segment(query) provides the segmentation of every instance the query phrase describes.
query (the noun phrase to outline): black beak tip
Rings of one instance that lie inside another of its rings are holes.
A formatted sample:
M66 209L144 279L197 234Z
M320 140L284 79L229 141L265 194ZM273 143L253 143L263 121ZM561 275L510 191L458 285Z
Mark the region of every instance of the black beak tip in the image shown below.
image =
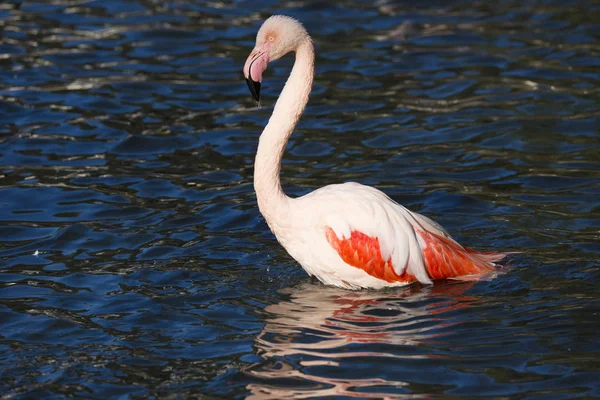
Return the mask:
M260 92L261 84L260 82L256 82L249 78L246 78L246 81L252 95L254 99L258 102L260 101Z

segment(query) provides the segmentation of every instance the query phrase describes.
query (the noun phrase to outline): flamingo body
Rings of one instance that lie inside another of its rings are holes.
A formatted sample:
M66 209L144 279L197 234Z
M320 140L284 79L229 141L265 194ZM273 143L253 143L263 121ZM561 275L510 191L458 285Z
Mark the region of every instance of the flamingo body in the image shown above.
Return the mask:
M270 228L284 248L310 274L326 284L352 289L402 286L416 282L431 284L433 280L452 278L472 279L495 272L495 263L503 258L507 253L480 253L461 246L438 224L426 217L408 210L377 189L352 182L326 186L299 198L291 198L285 195L280 184L280 166L285 147L308 101L314 74L314 52L311 39L301 24L292 18L281 16L274 16L265 21L258 33L255 47L244 66L244 74L251 92L256 100L260 100L260 84L267 64L294 50L297 59L290 76L276 104L272 115L260 138L256 159L254 182L259 208Z

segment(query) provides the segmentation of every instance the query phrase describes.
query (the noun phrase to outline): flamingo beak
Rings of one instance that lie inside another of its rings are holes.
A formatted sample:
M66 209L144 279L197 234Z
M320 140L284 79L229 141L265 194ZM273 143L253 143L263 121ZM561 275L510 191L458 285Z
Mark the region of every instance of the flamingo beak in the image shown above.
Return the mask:
M250 91L253 97L257 102L260 101L260 91L262 79L262 73L266 70L269 59L268 47L266 46L261 50L255 49L248 58L244 66L243 73Z
M261 83L259 82L254 81L250 78L246 78L246 82L251 93L253 98L258 102L260 102L260 93Z

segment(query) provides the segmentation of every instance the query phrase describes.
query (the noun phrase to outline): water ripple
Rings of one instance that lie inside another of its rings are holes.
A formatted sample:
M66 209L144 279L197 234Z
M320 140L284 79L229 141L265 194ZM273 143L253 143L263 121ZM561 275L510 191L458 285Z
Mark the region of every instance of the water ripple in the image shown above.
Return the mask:
M361 2L183 2L55 0L49 2L10 0L0 3L0 319L1 391L6 398L109 397L256 398L429 398L442 396L528 398L600 397L597 336L598 313L600 177L598 7L593 1L493 4L458 1L408 4L393 1ZM292 57L270 66L265 76L262 108L256 108L239 73L261 21L272 13L286 13L301 19L313 36L317 50L315 87L306 113L288 147L282 169L286 192L298 196L325 184L351 180L377 186L409 208L434 218L465 244L477 248L521 251L503 274L488 283L439 285L380 292L344 292L311 282L275 241L256 207L252 183L252 165L259 134L288 75Z

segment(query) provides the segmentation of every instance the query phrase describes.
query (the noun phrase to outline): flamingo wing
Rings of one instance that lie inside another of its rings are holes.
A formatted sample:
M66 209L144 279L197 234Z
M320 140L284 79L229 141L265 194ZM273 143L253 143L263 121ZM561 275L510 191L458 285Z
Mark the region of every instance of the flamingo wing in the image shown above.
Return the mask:
M370 275L391 283L410 283L418 280L423 283L432 283L424 267L421 250L416 233L404 212L410 212L396 203L379 190L355 183L346 183L341 185L331 185L319 190L319 204L326 203L328 212L325 221L325 236L329 244L347 264L365 271Z
M507 253L481 253L462 246L458 243L438 224L426 217L408 210L374 189L359 185L361 190L369 194L363 199L370 203L359 202L359 206L348 213L348 206L341 207L345 214L333 213L328 216L324 234L329 244L339 255L346 264L361 269L372 276L390 283L410 282L432 283L432 280L455 278L463 276L477 277L495 272L495 262L503 258ZM353 185L354 191L358 194L358 187Z
M340 256L344 262L356 268L360 268L373 277L383 280L390 283L399 283L397 282L411 283L416 281L415 277L406 271L398 273L391 258L386 259L382 256L380 243L378 237L372 237L356 230L352 231L348 238L339 239L331 227L326 227L325 234L328 242Z
M480 276L491 273L495 271L495 265L493 262L505 257L496 253L480 253L468 248L463 247L450 238L443 236L439 236L434 233L416 228L416 231L423 244L422 248L425 265L428 274L432 280L455 278L463 276Z

